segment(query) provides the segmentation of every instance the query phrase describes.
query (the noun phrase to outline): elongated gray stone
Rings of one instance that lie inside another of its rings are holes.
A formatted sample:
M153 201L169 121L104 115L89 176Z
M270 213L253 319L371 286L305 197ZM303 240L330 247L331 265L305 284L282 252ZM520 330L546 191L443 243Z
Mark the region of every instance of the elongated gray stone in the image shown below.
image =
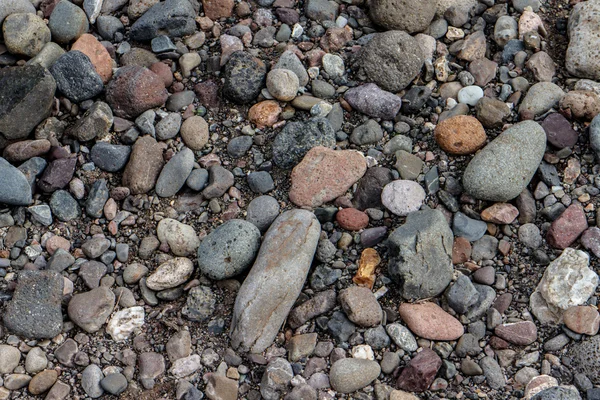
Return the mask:
M296 209L285 212L276 219L266 233L255 262L239 291L235 303L231 328L231 342L234 349L241 351L248 351L259 354L272 344L280 328L297 298L304 284L316 250L320 233L320 225L314 214L308 211Z

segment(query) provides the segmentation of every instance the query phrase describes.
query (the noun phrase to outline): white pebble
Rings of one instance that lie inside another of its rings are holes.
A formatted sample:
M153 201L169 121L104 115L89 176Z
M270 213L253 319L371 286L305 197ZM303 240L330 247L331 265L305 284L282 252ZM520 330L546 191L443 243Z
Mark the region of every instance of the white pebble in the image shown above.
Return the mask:
M475 106L479 100L485 95L482 88L478 86L472 85L473 86L468 86L461 89L458 93L458 102L467 104L471 106Z

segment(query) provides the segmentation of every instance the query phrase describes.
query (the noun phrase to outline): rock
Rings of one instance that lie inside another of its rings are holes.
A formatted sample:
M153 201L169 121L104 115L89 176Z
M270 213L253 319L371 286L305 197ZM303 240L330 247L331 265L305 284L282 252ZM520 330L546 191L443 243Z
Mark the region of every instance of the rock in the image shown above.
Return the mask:
M505 119L506 119L510 116L511 112L507 104L499 100L486 97L482 97L477 103L475 107L477 118L485 128L500 128L503 124Z
M137 20L131 27L130 36L132 40L139 41L148 41L160 35L166 35L172 37L181 37L193 34L196 28L195 19L197 13L190 2L186 0L166 0L168 1L156 3Z
M481 211L481 216L482 220L496 224L510 224L516 219L519 214L519 212L517 208L511 204L507 203L497 203Z
M106 180L102 179L95 181L90 189L86 203L86 214L92 217L96 218L100 218L102 215L104 207L109 196Z
M98 398L104 394L104 389L101 387L100 382L103 379L104 375L101 369L95 364L89 364L83 371L81 379L81 385L84 391L89 397L94 398Z
M600 20L598 13L600 6L596 1L590 2L583 2L574 6L570 16L568 26L569 44L566 52L565 65L569 73L574 76L582 78L588 78L594 80L600 80L600 64L598 60L595 56L595 52L598 42L598 33L595 28Z
M32 200L32 194L31 187L25 176L21 171L13 166L3 158L0 158L0 202L9 205L26 206L31 204Z
M457 97L459 103L466 104L470 106L475 106L478 102L484 95L483 89L478 86L473 85L471 86L467 86L459 90Z
M396 180L384 186L381 197L382 204L393 213L400 216L406 216L419 210L425 199L426 195L424 190L418 183L407 180Z
M137 140L133 147L130 159L123 173L122 184L130 189L132 194L146 193L153 188L160 172L163 166L163 146L150 136L146 136Z
M364 287L352 286L341 291L338 297L338 301L351 322L363 327L369 327L381 324L382 314L381 307L369 288Z
M369 2L370 17L376 24L381 26L388 30L395 30L404 31L411 33L422 32L428 28L435 14L435 0L429 0L421 2L417 4L403 0L376 0Z
M89 141L98 137L102 138L107 136L114 121L113 113L109 105L101 101L97 101L86 111L82 118L76 121L68 130L69 134L75 137L82 142ZM118 162L122 157L121 158L112 162Z
M106 327L106 332L109 333L114 341L125 341L135 330L139 329L143 326L145 313L143 307L137 306L126 308L117 311L111 318Z
M328 290L326 291L317 293L315 296L296 307L289 313L288 320L288 324L294 329L298 328L308 321L316 317L332 310L336 305L336 293L332 290Z
M54 271L23 271L18 274L17 286L11 300L7 305L3 319L4 325L11 331L20 336L33 339L51 338L59 334L63 327L63 320L61 305L64 283L63 278Z
M590 251L597 257L600 255L600 228L594 227L585 230L581 237L581 243L584 248Z
M27 354L25 362L25 370L30 374L34 374L41 371L45 369L48 363L47 357L43 350L39 347L33 347Z
M181 285L188 281L193 273L194 269L193 263L187 258L181 257L177 257L163 263L147 278L146 283L147 287L152 290L159 291L173 288Z
M50 70L56 82L58 90L64 94L67 98L76 103L93 98L102 92L104 88L102 78L98 74L88 56L80 51L72 50L61 56L50 68Z
M329 377L332 388L340 393L352 393L368 385L378 377L381 371L380 365L376 362L371 360L352 358L344 358L335 362L331 367Z
M392 93L383 90L373 83L369 83L347 90L344 95L344 98L353 108L362 113L375 118L380 118L386 120L393 120L400 110L402 103L401 98Z
M198 249L198 264L201 272L209 277L210 279L219 280L227 279L237 275L246 270L254 260L259 249L260 245L260 230L250 222L234 219L226 222L206 236L202 241Z
M577 143L578 137L578 133L574 131L569 121L559 113L550 113L544 120L541 125L545 130L548 142L559 149L573 146Z
M165 218L160 221L157 227L157 236L160 241L169 245L170 250L177 256L188 256L196 253L200 242L193 228L176 220L169 218Z
M463 183L465 190L475 198L492 201L506 201L517 197L528 184L539 166L545 151L546 143L546 136L540 125L531 121L524 121L509 128L492 141L471 160L463 175Z
M408 299L422 299L438 295L447 287L451 280L453 271L452 264L452 255L453 235L442 213L437 210L424 210L409 214L405 224L395 230L390 236L387 243L390 254L390 260L388 270L392 278L400 285L402 298Z
M399 309L400 316L412 332L418 336L426 339L448 341L455 340L462 336L464 332L464 328L460 322L434 303L430 302L426 302L418 304L402 303Z
M28 13L15 13L6 17L2 26L2 30L5 44L9 51L14 54L30 57L36 56L42 49L46 43L50 42L51 35L50 30L41 18L34 14Z
M356 209L352 208L347 208L339 211L336 215L336 220L342 229L353 231L358 231L367 227L369 222L369 218L367 214Z
M242 351L260 352L270 346L305 282L318 242L321 227L313 213L301 210L292 210L284 213L275 220L265 235L261 248L254 264L238 293L235 304L231 328L231 338L233 347ZM283 248L281 243L287 243Z
M102 286L88 292L75 294L69 302L68 307L68 314L71 321L84 330L89 333L97 332L104 324L113 311L115 304L115 295L109 288Z
M252 106L248 112L248 120L253 123L259 128L267 127L271 127L276 124L280 115L282 111L281 107L279 106L278 102L271 100L267 100L257 103Z
M158 122L155 127L156 135L157 139L162 140L166 140L174 138L180 130L182 119L181 115L173 112L169 114Z
M397 381L397 385L401 389L413 392L423 392L429 388L442 364L441 358L432 350L428 348L426 348L416 355L402 371Z
M26 138L37 125L49 116L54 102L54 96L56 88L56 83L52 75L44 67L35 65L20 67L10 67L0 69L0 96L3 100L3 107L0 111L0 133L7 139L17 139ZM36 112L32 113L33 108Z
M112 76L113 61L110 55L104 46L93 36L89 34L83 34L73 45L70 49L84 53L90 60L96 71L101 78L104 84L108 83Z
M211 289L206 286L196 286L190 290L189 295L186 302L186 306L182 310L182 314L188 319L192 321L202 322L213 316L215 310L216 298Z
M105 142L98 142L92 147L90 155L92 160L96 166L105 171L112 172L117 172L124 168L128 161L131 153L131 149L129 146L119 145L115 145Z
M273 179L271 175L266 171L259 171L250 173L247 177L247 181L250 188L254 193L262 194L267 193L271 191L275 188Z
M154 380L165 373L165 361L163 355L155 352L143 352L138 358L139 375L143 385L145 386L151 386L147 388L150 389L154 384ZM149 383L148 385L145 383Z
M553 59L545 51L541 51L532 55L527 62L526 65L533 73L536 79L541 82L543 81L547 82L551 81L555 74L555 67Z
M600 349L600 336L596 335L586 340L576 342L566 349L572 358L577 371L586 375L591 380L594 385L597 385L600 380L600 376L598 372L599 365L597 356Z
M193 151L188 148L182 148L176 155L172 157L162 170L156 182L155 190L158 196L163 197L170 197L175 195L185 184L186 180L193 168L195 159Z
M561 88L553 83L549 82L540 82L533 85L528 91L519 108L519 114L522 119L532 119L546 112L552 108L557 106L562 98L565 94Z
M377 33L362 49L359 58L359 63L370 80L374 82L383 89L392 92L397 92L405 88L419 73L425 61L424 55L417 41L407 33L402 31L389 31L382 33Z
M453 117L446 119L437 125L435 129L435 140L443 150L451 154L462 155L472 154L485 145L487 138L484 128L478 120L472 116L458 115Z
M270 94L278 100L283 101L290 101L294 99L298 91L299 85L298 76L293 71L285 69L273 69L267 74L266 83L267 88Z
M266 231L271 224L279 214L280 206L276 199L270 196L260 196L253 199L248 206L246 220L254 225L262 232Z
M45 370L40 372L33 377L29 383L28 388L29 392L34 395L38 395L47 392L54 384L58 378L58 372L55 370L49 369L51 370Z
M19 350L15 347L8 345L0 344L0 374L5 374L12 373L14 369L18 366L20 359L21 355Z
M537 339L537 329L534 323L530 321L522 321L524 322L509 323L500 325L495 328L494 333L501 338L516 345L522 346L526 346L536 341Z
M544 324L553 323L559 323L562 319L562 314L570 307L584 304L595 291L598 284L598 277L594 271L589 268L589 257L585 252L568 248L563 251L560 257L550 263L536 289L530 297L530 308L539 321Z
M232 379L223 376L219 376L215 374L210 373L208 377L208 381L205 390L207 397L212 400L233 400L237 399L238 387L238 382Z
M336 2L328 0L308 0L305 6L305 13L307 17L311 19L319 22L326 21L333 21L337 18L338 12L338 5Z
M273 143L273 161L279 166L283 168L291 168L300 162L303 157L307 154L309 150L317 146L331 147L335 146L335 134L328 120L323 118L318 118L303 122L294 122L288 123L276 137Z
M547 233L546 239L549 245L559 249L564 249L571 245L588 227L586 215L581 205L577 204L572 204L556 219L552 223Z
M219 165L214 165L209 168L209 183L207 187L201 192L205 199L217 198L223 196L228 189L234 184L234 177L232 173Z
M203 8L206 16L212 20L215 21L222 18L226 18L231 16L233 10L234 4L233 0L223 0L219 1L215 0L202 0Z
M153 72L146 68L135 65L121 67L115 74L106 89L106 99L108 103L112 107L114 114L122 118L135 118L145 111L149 109L163 105L167 100L168 94L164 86L163 80Z
M307 334L302 334L293 336L289 341L288 346L288 350L289 354L288 356L290 361L295 362L312 355L317 343L317 333L309 333Z
M348 150L336 151L319 146L311 149L304 157L301 163L294 168L291 175L291 188L289 194L290 200L299 207L317 207L342 195L359 179L363 176L366 170L366 163L363 156L357 152Z
M462 274L449 289L446 294L446 298L450 307L459 314L465 314L471 306L475 305L479 297L479 294L469 278L463 275Z
M353 131L350 137L350 142L359 145L363 145L375 143L383 138L383 132L379 124L374 120L370 119L364 124L357 126Z
M600 113L600 96L594 92L590 91L585 91L573 90L563 96L559 103L559 107L562 113L568 116L584 120L591 120Z
M501 389L506 383L506 379L502 370L500 366L496 360L493 357L487 356L482 358L480 362L480 367L481 367L486 378L486 382L490 388L495 389Z
M113 395L118 395L122 393L126 390L128 383L126 378L123 374L116 372L118 373L111 373L105 376L100 382L101 387L107 392Z
M35 14L36 12L35 8L30 1L26 0L16 0L9 2L4 2L0 6L0 25L1 27L6 17L11 14L22 13L28 13Z
M51 32L52 40L60 44L66 44L78 38L83 34L89 32L89 25L87 17L84 11L76 5L66 0L61 0L55 6L49 19L48 26Z
M266 67L262 61L243 51L238 51L233 53L225 66L224 76L225 80L222 91L224 96L235 103L244 104L249 102L256 98L265 84L266 72Z
M285 391L293 376L293 371L289 362L282 358L275 358L268 363L262 378L260 386L260 392L263 398L267 400L281 399L281 393Z
M299 80L299 85L302 87L307 85L309 81L309 77L304 66L296 54L290 50L286 50L286 51L282 53L278 60L273 69L285 69L293 71L297 76Z
M483 31L477 31L467 36L462 44L460 52L457 54L457 58L467 61L471 62L480 59L484 58L487 49L486 42L486 37Z
M563 318L564 322L567 328L579 334L584 334L592 336L596 335L598 333L600 326L600 315L596 307L586 306L573 306L564 311Z
M576 388L572 386L556 386L545 389L531 397L531 400L580 400L581 396ZM589 394L587 398L590 398Z
M381 194L385 186L393 180L393 174L388 168L369 168L364 175L358 182L357 188L354 194L353 202L356 208L360 210L364 210L368 208L379 208L382 206L381 199Z

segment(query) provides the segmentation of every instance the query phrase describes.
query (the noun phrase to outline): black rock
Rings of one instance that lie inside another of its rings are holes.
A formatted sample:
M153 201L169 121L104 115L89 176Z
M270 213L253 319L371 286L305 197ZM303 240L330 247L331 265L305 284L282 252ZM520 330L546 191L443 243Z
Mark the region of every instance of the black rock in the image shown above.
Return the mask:
M429 87L425 86L413 86L402 98L402 112L408 114L414 114L418 112L425 104L431 95L432 91Z
M225 67L224 78L223 95L233 102L241 104L248 103L257 97L265 84L266 76L266 66L262 61L243 51L237 51L232 54Z
M303 122L294 122L288 123L276 137L273 142L273 160L279 167L289 169L299 163L307 152L314 147L318 146L331 147L335 146L335 134L328 120L323 118L318 118Z
M14 139L25 138L41 122L49 116L54 102L54 96L56 89L56 82L52 75L43 67L35 65L14 67L0 69L0 118L0 132L7 139Z
M49 68L56 82L58 90L72 101L78 103L93 98L102 92L104 88L103 82L87 55L79 51L69 51L63 55Z
M11 331L26 338L51 338L57 335L62 331L63 323L63 318L61 309L64 281L61 275L53 271L21 271L18 276L17 286L12 299L8 304L4 316L4 325Z
M355 207L360 210L364 210L368 208L378 208L382 206L381 199L381 193L384 186L394 180L392 171L386 168L369 168L363 177L359 180L353 201Z
M228 143L227 150L228 154L234 158L238 158L243 157L246 153L251 147L253 143L252 137L248 136L239 136L234 138Z
M91 148L91 158L95 165L101 169L110 172L115 172L120 170L125 167L129 158L132 149L128 146L122 145L115 145L104 142L98 142Z
M156 4L147 11L132 25L130 33L130 39L137 41L148 41L160 35L166 35L172 37L180 37L193 34L196 28L195 18L196 14L192 5L188 0L168 0Z

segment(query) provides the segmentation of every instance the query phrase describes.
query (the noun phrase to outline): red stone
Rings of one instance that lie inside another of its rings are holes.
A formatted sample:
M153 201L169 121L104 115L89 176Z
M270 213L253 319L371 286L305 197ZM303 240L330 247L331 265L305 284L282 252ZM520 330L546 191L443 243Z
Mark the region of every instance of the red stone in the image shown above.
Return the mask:
M227 18L231 16L233 10L234 4L233 0L202 0L204 15L214 21L223 18Z
M416 355L402 371L397 381L398 388L406 391L415 392L422 392L428 389L434 380L438 371L442 363L441 359L432 349L426 348Z
M492 348L498 350L508 349L510 345L507 341L496 336L492 336L490 339L489 343Z
M173 82L173 75L170 67L166 64L162 62L158 62L150 65L150 70L160 77L162 79L165 86L167 88L171 86Z
M537 328L533 322L529 321L524 321L522 322L503 324L496 327L494 332L499 337L513 344L523 346L529 345L537 340Z
M548 244L556 248L564 249L570 246L588 227L586 216L582 206L578 204L572 204L554 221L552 223L546 237Z
M135 118L145 111L152 108L160 106L166 102L168 94L165 88L163 79L148 69L140 66L133 65L120 68L107 87L106 98L112 109L115 115L124 118Z
M346 208L336 213L336 219L341 228L346 230L353 231L358 231L362 229L366 228L369 222L369 218L367 214L354 208Z
M470 243L466 238L462 237L455 237L452 252L452 258L453 264L460 264L464 263L469 260L472 251L472 247Z

